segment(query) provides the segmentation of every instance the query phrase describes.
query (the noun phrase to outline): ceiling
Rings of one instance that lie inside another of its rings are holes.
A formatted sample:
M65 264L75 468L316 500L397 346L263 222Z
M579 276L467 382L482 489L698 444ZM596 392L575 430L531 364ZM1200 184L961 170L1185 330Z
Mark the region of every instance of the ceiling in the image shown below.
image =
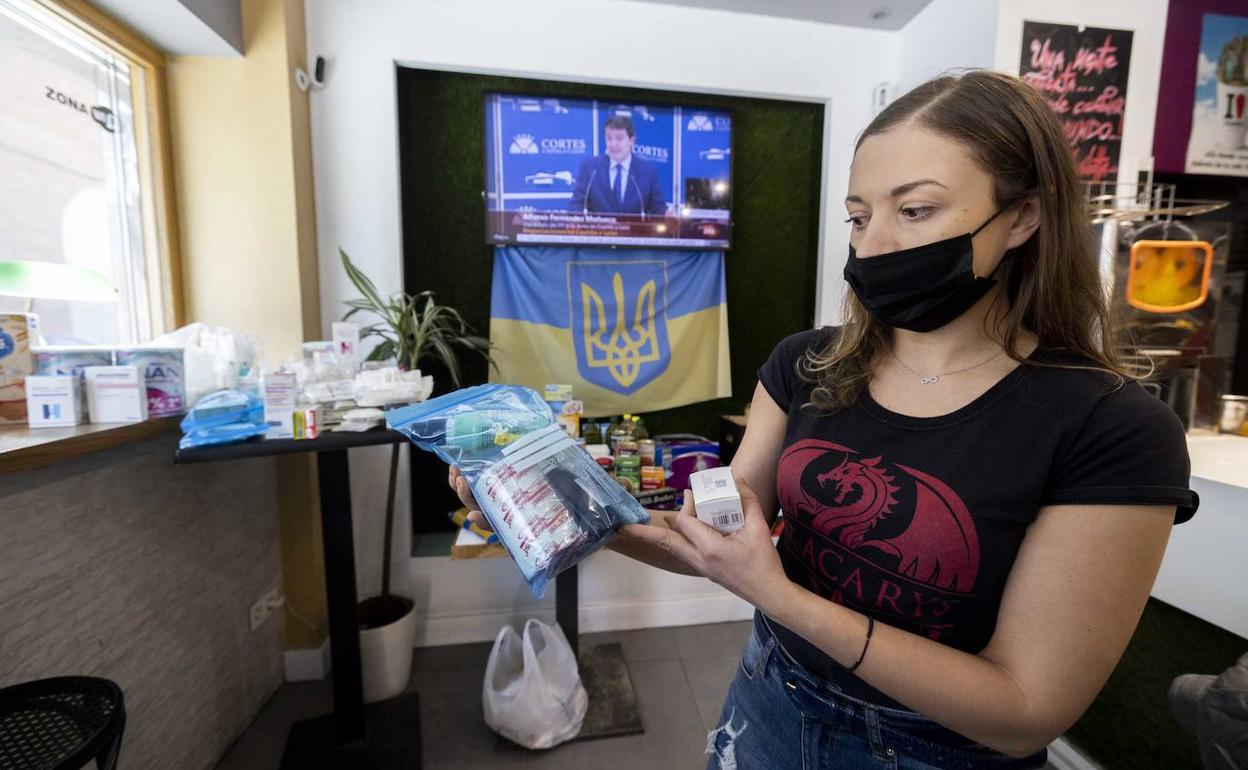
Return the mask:
M652 2L795 19L853 27L895 31L901 29L932 0L643 0Z
M243 51L243 41L240 0L89 0L92 4L132 29L165 53L179 55L239 57Z

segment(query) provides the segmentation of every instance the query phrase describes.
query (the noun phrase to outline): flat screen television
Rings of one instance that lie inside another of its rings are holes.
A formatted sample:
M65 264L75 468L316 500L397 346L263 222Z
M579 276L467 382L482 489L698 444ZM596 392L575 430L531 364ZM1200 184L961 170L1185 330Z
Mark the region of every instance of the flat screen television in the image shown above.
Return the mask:
M600 245L725 249L730 246L732 187L732 117L729 110L666 104L625 104L607 100L576 100L507 93L490 93L485 96L486 239L491 244L533 244Z

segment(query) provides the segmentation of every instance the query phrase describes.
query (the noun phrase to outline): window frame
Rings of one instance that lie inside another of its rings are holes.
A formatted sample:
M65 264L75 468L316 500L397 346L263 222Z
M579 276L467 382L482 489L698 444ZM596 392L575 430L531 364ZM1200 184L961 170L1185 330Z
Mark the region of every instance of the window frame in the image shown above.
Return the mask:
M128 62L131 69L130 85L132 102L135 106L134 131L138 161L144 253L146 263L147 291L152 334L158 336L186 324L186 308L183 291L181 255L173 170L172 143L167 86L167 59L164 53L125 26L83 0L29 0Z

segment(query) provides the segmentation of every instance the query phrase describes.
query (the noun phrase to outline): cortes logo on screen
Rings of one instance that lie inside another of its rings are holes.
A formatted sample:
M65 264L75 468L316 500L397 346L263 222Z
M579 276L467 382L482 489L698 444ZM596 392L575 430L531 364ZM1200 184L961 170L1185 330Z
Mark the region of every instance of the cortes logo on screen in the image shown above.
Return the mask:
M588 150L588 144L584 139L574 138L544 138L537 140L530 134L516 134L509 147L509 154L585 154Z
M704 114L694 114L689 120L687 126L687 131L713 131L715 128L709 116Z
M542 154L583 154L587 152L588 146L586 140L578 138L545 138L540 141L540 146Z
M539 150L534 140L533 136L526 134L516 134L509 148L509 154L538 154Z
M669 149L664 147L636 144L633 149L633 154L644 159L661 163L668 163L670 159Z

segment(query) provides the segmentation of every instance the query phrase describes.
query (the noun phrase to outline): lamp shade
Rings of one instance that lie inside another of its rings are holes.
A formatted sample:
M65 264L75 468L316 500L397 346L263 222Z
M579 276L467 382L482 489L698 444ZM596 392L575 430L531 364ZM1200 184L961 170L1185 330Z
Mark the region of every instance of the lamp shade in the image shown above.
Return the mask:
M55 263L26 260L0 260L0 295L13 296L34 299L48 299L114 302L118 300L118 292L105 276L93 270Z

